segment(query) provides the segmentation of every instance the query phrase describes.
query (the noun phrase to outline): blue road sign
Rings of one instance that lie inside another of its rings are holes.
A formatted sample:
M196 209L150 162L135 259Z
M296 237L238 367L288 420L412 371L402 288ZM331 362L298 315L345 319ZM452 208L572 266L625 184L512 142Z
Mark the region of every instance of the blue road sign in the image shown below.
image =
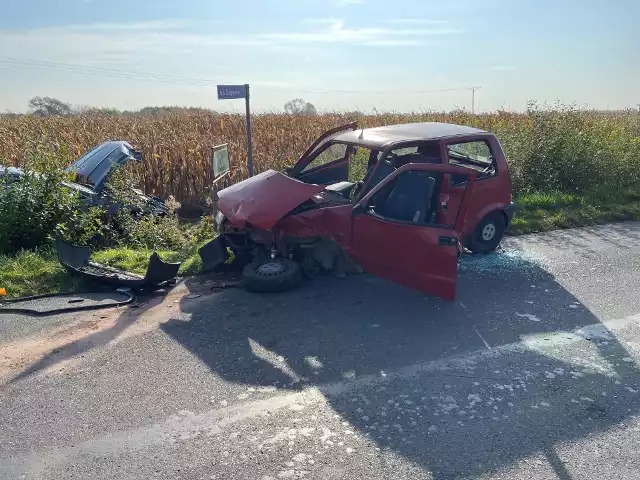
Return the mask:
M217 88L218 99L239 99L247 97L247 90L246 85L218 85Z

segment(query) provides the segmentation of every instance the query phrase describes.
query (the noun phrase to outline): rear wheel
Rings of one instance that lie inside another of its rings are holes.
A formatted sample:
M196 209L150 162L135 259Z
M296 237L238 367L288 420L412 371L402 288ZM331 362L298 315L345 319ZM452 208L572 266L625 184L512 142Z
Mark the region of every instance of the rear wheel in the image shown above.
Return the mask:
M267 259L251 263L243 268L242 281L247 289L256 292L276 292L288 290L298 285L302 279L302 275L300 265L293 260L284 258L276 258L274 259Z
M487 253L495 250L500 243L504 235L506 228L506 221L503 212L492 212L483 218L476 227L469 240L467 246L473 253Z

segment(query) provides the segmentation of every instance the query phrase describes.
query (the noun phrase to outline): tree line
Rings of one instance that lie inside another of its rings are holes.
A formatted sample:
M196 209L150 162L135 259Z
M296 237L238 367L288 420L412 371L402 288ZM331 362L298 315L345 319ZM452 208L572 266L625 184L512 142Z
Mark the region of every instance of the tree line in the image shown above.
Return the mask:
M194 107L168 106L148 106L138 110L121 110L109 107L79 106L73 106L69 103L63 101L56 98L45 96L36 96L31 99L28 105L30 114L38 116L61 116L79 114L97 114L118 116L121 115L138 115L143 116L180 112L201 113L199 112L218 113L214 110ZM284 106L285 113L292 115L317 115L318 111L313 104L300 98L289 100ZM18 116L19 114L8 112L4 115L11 116Z

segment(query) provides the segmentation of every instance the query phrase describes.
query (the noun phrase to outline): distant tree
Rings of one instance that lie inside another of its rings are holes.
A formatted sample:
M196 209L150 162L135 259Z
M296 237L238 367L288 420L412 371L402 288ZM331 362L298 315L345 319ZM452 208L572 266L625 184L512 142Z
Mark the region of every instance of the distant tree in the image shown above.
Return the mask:
M97 107L86 105L81 105L73 108L73 113L77 114L92 115L96 115L117 116L122 115L123 112L115 108L111 107Z
M7 118L16 118L20 116L22 116L22 114L10 111L11 110L6 110L5 112L0 114L0 116Z
M29 102L29 108L34 115L46 116L55 115L69 115L73 113L71 105L51 97L34 97Z
M129 114L143 116L152 116L169 114L176 113L217 113L213 110L196 107L172 106L147 106L137 111L126 112L124 113Z
M296 115L317 115L317 110L315 106L311 103L304 100L305 99L297 98L289 101L285 104L284 109L287 114Z

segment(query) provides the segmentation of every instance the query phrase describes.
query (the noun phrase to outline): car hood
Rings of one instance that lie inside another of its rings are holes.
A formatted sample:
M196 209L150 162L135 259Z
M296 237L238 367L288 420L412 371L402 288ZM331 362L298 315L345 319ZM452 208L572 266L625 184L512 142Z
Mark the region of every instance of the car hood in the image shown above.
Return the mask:
M139 152L135 151L131 145L124 141L108 141L95 147L91 150L85 153L71 164L65 171L74 173L76 182L81 184L91 185L93 190L97 192L101 191L105 183L112 168L123 164L132 159L137 160L141 158Z
M324 190L324 186L304 183L273 170L269 170L260 174L233 185L218 192L217 208L238 228L244 228L247 223L255 227L266 230L270 229L289 212L311 198L315 194Z

